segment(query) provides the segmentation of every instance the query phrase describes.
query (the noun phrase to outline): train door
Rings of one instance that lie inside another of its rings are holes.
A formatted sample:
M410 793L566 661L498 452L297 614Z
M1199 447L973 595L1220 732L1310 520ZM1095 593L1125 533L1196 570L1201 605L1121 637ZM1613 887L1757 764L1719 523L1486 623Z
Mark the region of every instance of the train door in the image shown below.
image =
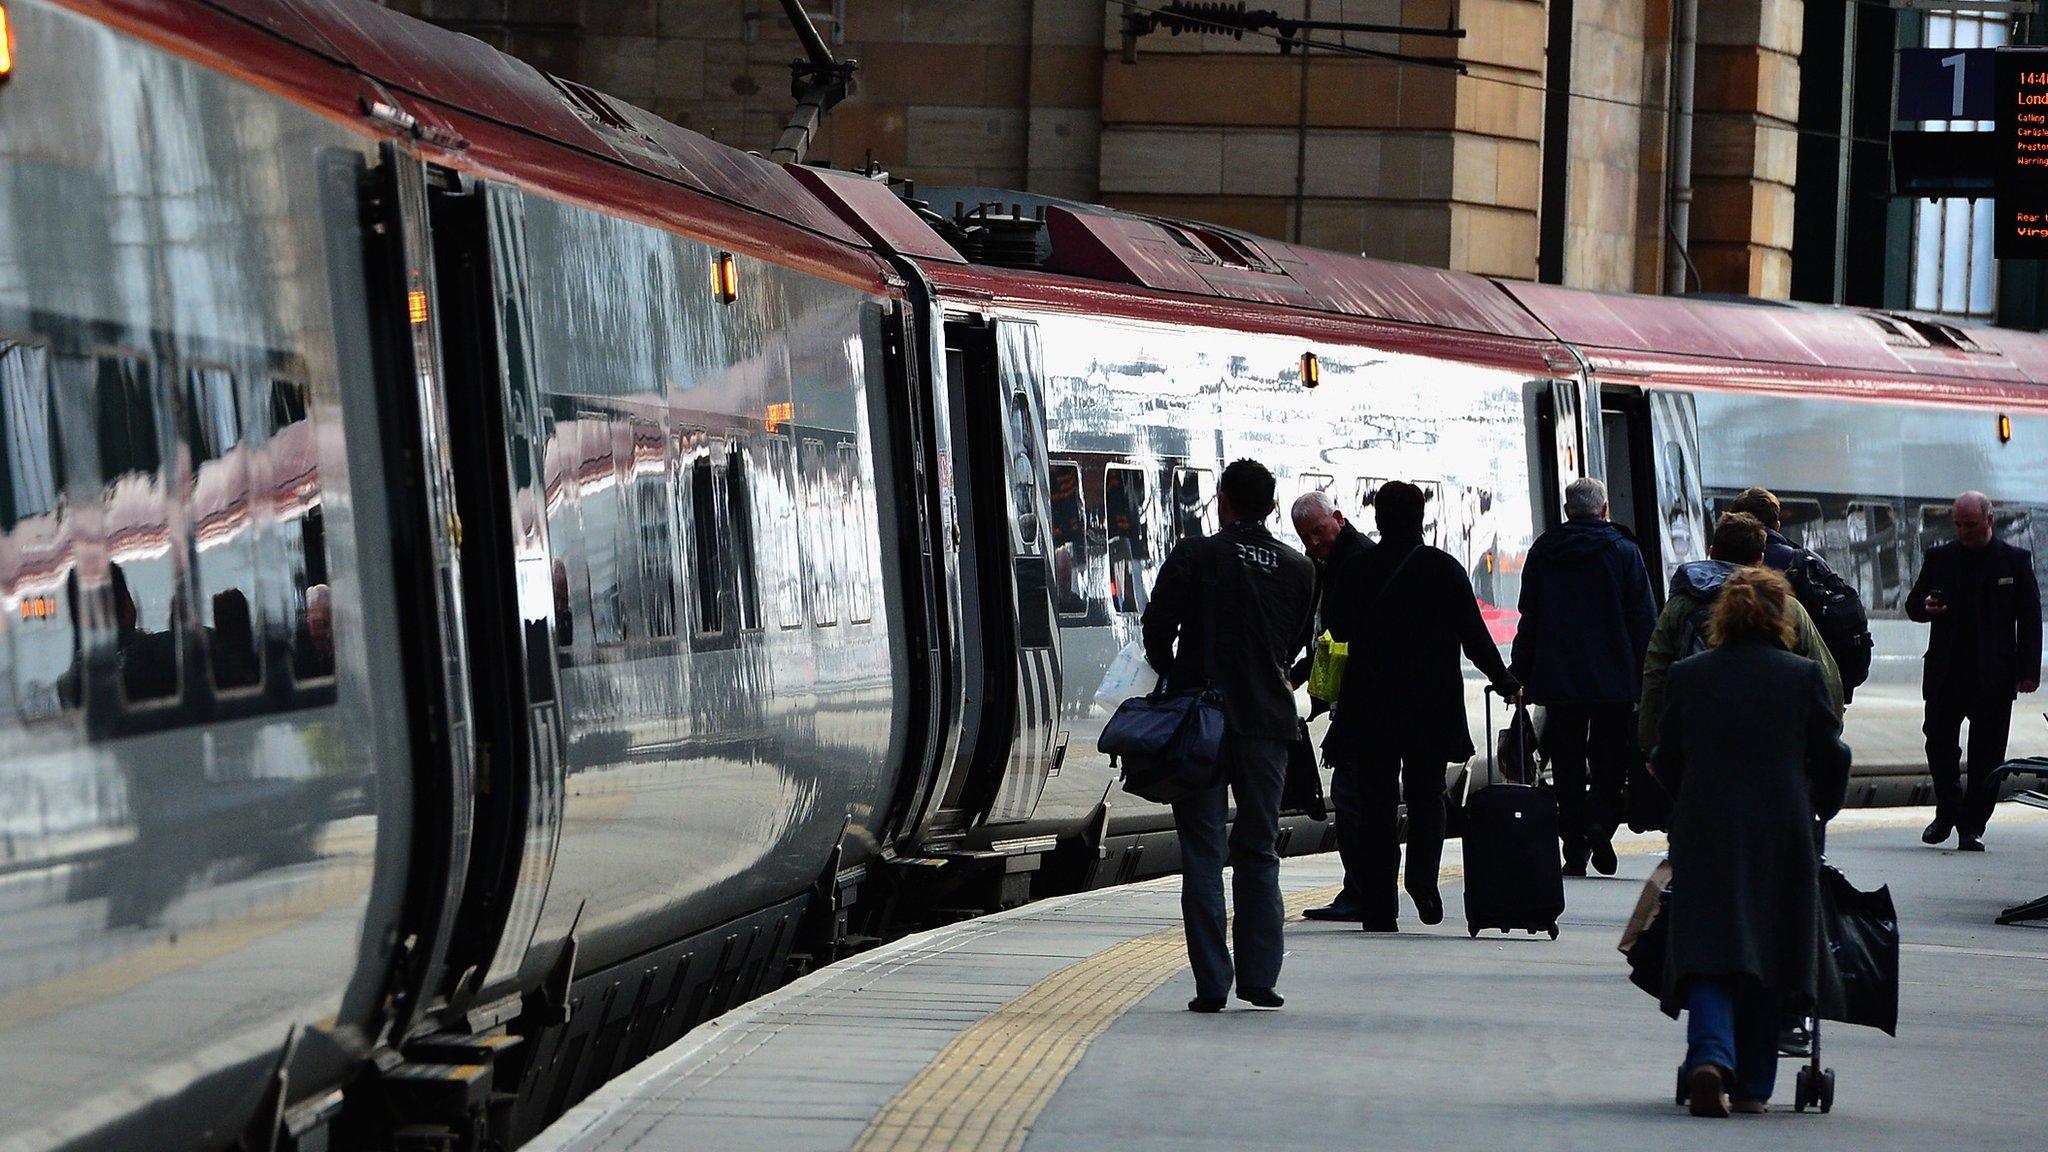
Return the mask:
M1612 520L1634 534L1660 595L1679 564L1705 558L1709 531L1701 486L1696 415L1691 394L1609 386L1601 390L1599 432Z
M970 770L950 781L943 807L996 824L1029 818L1065 746L1060 728L1061 661L1053 598L1050 491L1045 445L1042 385L1036 326L1025 322L1001 321L991 326L957 323L948 326L949 386L964 424L971 522L966 525L973 561L983 687Z

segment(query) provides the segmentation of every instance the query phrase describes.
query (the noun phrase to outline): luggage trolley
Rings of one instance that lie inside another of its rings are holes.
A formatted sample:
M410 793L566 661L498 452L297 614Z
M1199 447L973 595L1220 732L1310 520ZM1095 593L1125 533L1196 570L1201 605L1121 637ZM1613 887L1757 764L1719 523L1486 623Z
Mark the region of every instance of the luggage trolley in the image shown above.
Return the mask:
M1779 1059L1790 1058L1803 1060L1795 1078L1793 1107L1796 1112L1803 1112L1812 1107L1825 1114L1831 1111L1835 1096L1836 1072L1822 1065L1820 1021L1817 1016L1809 1015L1802 1019L1799 1026L1806 1037L1805 1044L1788 1043L1781 1037L1778 1050ZM1681 1107L1689 1103L1688 1067L1682 1063L1677 1067L1675 1101Z

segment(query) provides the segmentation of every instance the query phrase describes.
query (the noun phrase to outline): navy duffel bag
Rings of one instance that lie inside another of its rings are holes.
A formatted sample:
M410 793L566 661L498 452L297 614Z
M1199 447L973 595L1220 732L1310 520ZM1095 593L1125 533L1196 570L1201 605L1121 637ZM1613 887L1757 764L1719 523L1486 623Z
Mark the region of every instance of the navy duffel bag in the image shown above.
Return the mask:
M1159 693L1124 700L1098 737L1097 749L1120 762L1126 792L1158 803L1171 803L1223 783L1220 749L1226 725L1221 697L1212 687Z

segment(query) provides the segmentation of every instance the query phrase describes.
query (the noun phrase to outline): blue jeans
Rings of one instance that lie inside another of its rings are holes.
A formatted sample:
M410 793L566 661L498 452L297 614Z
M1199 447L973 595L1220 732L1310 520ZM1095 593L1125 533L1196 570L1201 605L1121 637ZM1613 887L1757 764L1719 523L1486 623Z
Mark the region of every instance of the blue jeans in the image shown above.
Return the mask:
M1729 977L1692 977L1687 985L1687 1069L1710 1063L1733 1073L1730 1094L1736 1100L1768 1101L1775 1086L1780 1018L1776 996L1750 982Z
M1282 924L1284 912L1279 884L1279 857L1275 848L1288 751L1287 741L1227 735L1221 748L1229 791L1222 785L1173 804L1182 857L1181 901L1188 952L1200 998L1220 1000L1229 993L1234 976L1239 988L1270 989L1276 985L1284 949ZM1226 853L1233 871L1235 962L1226 940L1226 910L1223 881ZM1226 839L1225 826L1229 800L1234 793L1238 812Z

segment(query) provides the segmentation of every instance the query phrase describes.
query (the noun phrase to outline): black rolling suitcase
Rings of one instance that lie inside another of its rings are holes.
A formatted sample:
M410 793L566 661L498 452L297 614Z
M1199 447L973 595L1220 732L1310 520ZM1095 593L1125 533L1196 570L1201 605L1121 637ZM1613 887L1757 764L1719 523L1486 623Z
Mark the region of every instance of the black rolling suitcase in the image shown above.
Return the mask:
M1550 790L1533 781L1529 783L1492 783L1469 796L1464 826L1465 906L1469 933L1476 937L1481 930L1547 932L1555 940L1565 903L1556 799ZM1488 779L1495 780L1491 688L1486 693ZM1517 726L1527 710L1518 704L1514 713Z

